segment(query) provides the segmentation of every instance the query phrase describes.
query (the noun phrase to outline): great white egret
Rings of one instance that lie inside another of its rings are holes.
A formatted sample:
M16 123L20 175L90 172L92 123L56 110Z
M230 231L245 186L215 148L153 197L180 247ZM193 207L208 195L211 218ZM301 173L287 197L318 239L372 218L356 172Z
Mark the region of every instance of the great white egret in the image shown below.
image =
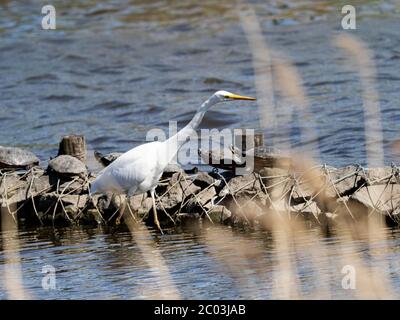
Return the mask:
M127 195L128 197L150 191L153 204L154 223L162 233L158 219L155 201L155 190L159 180L164 170L173 159L187 139L200 124L207 110L217 103L233 100L256 100L255 98L234 94L227 91L217 91L200 106L193 118L187 125L173 136L162 142L156 141L143 144L132 149L123 154L102 171L92 183L90 189L91 194L98 193L112 193L116 195ZM123 213L124 212L120 212L120 217Z

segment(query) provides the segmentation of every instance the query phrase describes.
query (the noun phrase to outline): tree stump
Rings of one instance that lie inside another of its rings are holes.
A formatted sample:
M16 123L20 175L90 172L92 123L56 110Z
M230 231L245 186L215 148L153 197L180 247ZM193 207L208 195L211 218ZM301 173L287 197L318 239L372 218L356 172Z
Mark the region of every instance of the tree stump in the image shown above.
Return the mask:
M81 135L72 135L70 136L64 136L61 141L59 147L58 155L69 155L74 157L78 159L84 163L86 163L87 154L86 150L86 146L85 137Z
M235 144L239 149L243 151L247 151L251 149L264 146L264 133L260 132L256 132L255 134L254 132L254 140L250 142L250 145L247 145L247 136L244 132L244 134L240 134L235 136Z

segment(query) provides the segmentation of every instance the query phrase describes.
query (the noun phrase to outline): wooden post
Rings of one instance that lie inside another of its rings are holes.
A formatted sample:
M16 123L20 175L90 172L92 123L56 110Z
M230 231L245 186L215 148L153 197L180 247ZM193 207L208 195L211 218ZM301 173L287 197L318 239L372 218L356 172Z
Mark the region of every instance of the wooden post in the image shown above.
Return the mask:
M239 148L243 151L246 151L250 149L264 146L264 133L262 132L255 132L254 135L254 140L253 145L247 146L247 140L246 135L245 133L238 135L235 136L235 146ZM241 144L241 146L239 145L237 144ZM236 138L239 137L239 139Z
M70 155L80 160L84 163L86 163L86 159L87 157L85 137L81 135L72 135L70 136L64 136L61 141L59 147L58 155Z
M264 133L258 132L259 133L255 133L254 140L254 146L255 148L264 146Z

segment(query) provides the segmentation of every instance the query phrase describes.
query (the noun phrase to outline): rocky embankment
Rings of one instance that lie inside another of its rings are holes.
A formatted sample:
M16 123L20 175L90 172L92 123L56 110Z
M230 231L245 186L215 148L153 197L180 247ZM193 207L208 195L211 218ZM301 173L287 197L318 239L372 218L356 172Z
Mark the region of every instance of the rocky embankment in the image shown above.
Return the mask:
M290 168L264 167L256 172L243 176L235 176L231 171L221 171L199 172L195 169L186 171L177 165L170 165L164 173L156 190L158 215L162 226L170 226L193 221L206 221L225 224L247 224L252 225L260 223L272 214L284 214L296 217L300 216L316 223L334 222L340 215L355 219L372 214L382 215L393 224L397 224L400 211L400 181L399 170L396 166L366 169L359 166L336 168L325 166L314 167L301 173L295 172ZM30 224L114 224L119 222L118 216L122 198L111 195L88 195L89 186L96 174L88 171L86 165L79 159L70 155L60 155L49 161L46 168L41 167L36 157L21 150L16 161L14 148L1 148L0 153L0 202L2 215L8 214L21 223ZM124 214L151 224L152 202L148 193L131 197ZM116 158L119 154L114 154L107 158L103 158L103 166Z

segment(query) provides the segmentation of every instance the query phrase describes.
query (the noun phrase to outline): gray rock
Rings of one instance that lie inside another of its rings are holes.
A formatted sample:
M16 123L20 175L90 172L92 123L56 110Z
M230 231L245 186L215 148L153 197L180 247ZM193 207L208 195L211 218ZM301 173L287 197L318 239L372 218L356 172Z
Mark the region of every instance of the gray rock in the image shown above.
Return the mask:
M261 206L259 203L255 202L246 202L248 203L244 205L241 207L245 210L245 214L247 218L247 219L251 221L256 219L265 213L266 211L265 207Z
M0 168L4 170L5 169L28 169L34 166L39 164L39 160L32 152L18 148L12 147L4 147L0 146Z
M213 205L209 202L205 207L208 211L208 215L213 222L216 223L226 223L231 219L232 215L232 214L225 206L219 205Z
M194 184L202 188L202 189L206 188L211 185L217 186L217 187L221 184L221 180L216 179L214 178L209 174L205 172L199 172L193 182L194 182Z
M10 206L19 205L23 203L27 200L27 196L26 189L24 188L20 188L12 192L6 197L4 197L0 198L0 204L3 206Z
M244 193L244 195L236 196L234 200L232 196L227 196L220 204L226 207L232 214L232 222L235 224L245 224L252 223L268 211L268 207L262 202L256 198L250 197Z
M270 195L271 200L276 201L282 198L282 195L286 194L286 197L283 198L287 200L289 196L289 192L286 192L293 186L293 181L290 176L287 170L279 168L271 168L265 167L259 171L260 175L264 184L268 191L269 197Z
M172 177L173 174L178 173L184 173L184 171L180 165L178 164L168 164L166 168L164 170L162 175L162 179L168 178Z
M148 197L146 193L141 194L130 197L130 206L134 212L135 212L139 215L143 215L149 213L152 208L152 201L151 197Z
M86 195L67 195L62 197L62 201L64 205L65 210L69 216L70 218L74 219L79 212L84 209L88 202L88 196Z
M210 188L202 190L199 192L193 195L188 202L187 207L189 210L194 208L197 206L203 206L203 207L208 203L214 198L216 197L216 191L214 187L210 187Z
M51 191L51 186L49 181L49 177L47 175L39 174L34 175L30 175L24 179L17 176L3 176L0 185L0 195L6 196L5 195L6 190L8 195L9 196L13 194L18 191L16 190L21 190L21 193L26 193L27 197L36 196L38 193Z
M330 170L327 178L329 182L328 186L326 190L326 195L329 197L337 197L337 193L341 196L348 195L354 192L358 188L366 183L364 174L360 171L357 175L357 166L347 166L347 167ZM331 181L329 181L329 176L330 178Z
M369 184L385 184L389 182L390 183L395 183L397 182L396 178L391 175L393 171L391 167L383 167L381 168L370 168L366 170L366 180L367 178Z
M280 168L288 170L292 165L293 159L287 156L285 156L267 149L263 146L247 151L246 156L254 156L254 171L259 172L266 168Z
M298 185L295 185L292 195L293 202L296 204L303 203L305 202L318 192L314 189L312 184L306 183L302 183Z
M53 211L52 208L49 210L50 207L53 207L57 201L58 198L54 191L50 193L46 193L42 194L37 197L36 205L36 209L44 214L44 212L47 212L47 215L52 215ZM46 217L42 215L42 219L46 219L48 217Z
M311 214L315 216L319 215L321 212L321 211L316 202L312 201L309 203L303 203L291 206L291 211L294 212L300 212L308 214Z
M50 192L53 188L53 187L50 182L49 176L44 174L40 175L30 175L27 180L27 191L30 197L31 196L35 196L39 193L46 192Z
M379 185L367 186L360 189L356 192L350 196L350 199L357 201L365 206L365 213L367 214L369 210L375 209L374 210L386 215L390 214L396 210L400 205L400 184L394 184L392 185Z
M220 191L219 196L222 197L229 195L229 194L234 195L246 194L250 195L254 195L257 193L265 193L259 179L259 176L256 172L251 174L242 176L238 176L231 179L225 187Z
M52 192L41 194L35 198L35 206L40 216L43 221L53 221L54 217L56 220L69 221L68 218L74 220L79 212L87 206L89 197L86 195L64 195L59 197L56 192ZM55 208L55 216L53 217L54 210ZM64 214L67 213L68 217L69 218Z
M30 180L22 179L16 175L3 175L0 179L1 179L0 186L0 203L7 206L21 204L27 200L27 199L33 195L36 195L36 184L32 184L31 191L33 192L29 193L30 184ZM39 177L38 181L42 180ZM37 184L40 185L39 181Z
M239 149L232 146L229 148L224 148L221 150L206 150L198 149L198 154L202 159L204 163L216 168L227 170L234 170L235 167L240 166L244 166L245 164Z
M0 198L6 196L6 192L9 193L13 190L15 191L15 190L19 189L25 185L27 181L21 180L21 178L16 174L10 174L12 175L6 174L8 175L4 175L0 176Z
M83 176L87 174L87 170L85 164L81 161L74 157L69 155L61 155L49 161L48 169L52 172L54 172L60 175L67 176Z
M48 176L44 175L35 176L29 175L26 180L15 177L8 176L3 178L0 188L1 193L0 198L0 202L4 204L8 203L8 205L21 204L27 200L37 196L38 194L48 192L52 189L50 185ZM5 187L7 187L7 193L5 193Z
M81 194L86 192L87 190L87 186L85 186L84 181L80 179L79 180L73 181L68 181L63 183L59 185L59 192L62 193L67 194L65 193L72 194Z
M66 205L71 205L75 206L79 209L80 209L84 208L88 201L88 196L86 195L64 195L61 197L61 201Z
M248 223L252 224L265 214L266 210L267 211L265 207L261 206L260 204L255 201L243 201L239 198L239 205L240 203L242 209L240 210L236 209L236 210L231 212L235 215L235 222L243 224L244 223Z
M166 190L170 190L164 195L158 194L161 198L161 199L157 206L160 209L164 208L164 209L168 210L173 208L184 201L187 197L199 192L201 188L197 186L183 173L174 173L169 181L167 187L166 185Z
M316 200L318 205L322 207L332 207L333 203L338 197L342 197L350 195L366 183L366 178L362 171L357 172L358 166L348 166L343 168L338 168L328 167L326 169L316 169L309 172L299 180L299 184L295 185L292 195L293 202L296 204L303 203L317 195ZM333 210L333 208L329 208L329 210ZM320 191L324 188L323 192Z

